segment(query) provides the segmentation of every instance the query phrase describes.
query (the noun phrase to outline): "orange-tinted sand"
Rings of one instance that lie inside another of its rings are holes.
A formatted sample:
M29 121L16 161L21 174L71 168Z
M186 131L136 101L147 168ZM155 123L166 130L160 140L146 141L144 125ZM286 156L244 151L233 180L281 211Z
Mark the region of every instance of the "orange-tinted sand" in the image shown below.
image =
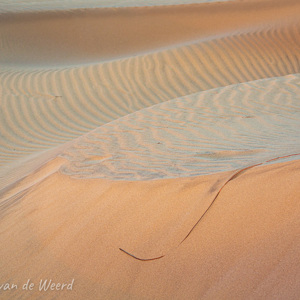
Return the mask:
M209 211L184 242L180 243L205 210L232 172L193 178L175 179L141 182L116 182L98 179L78 180L56 173L48 177L38 184L11 197L1 208L1 282L13 277L18 283L25 282L29 276L35 284L42 279L51 278L59 283L75 278L73 291L47 292L5 292L12 297L22 296L30 300L43 294L43 299L52 299L53 295L60 299L98 299L99 295L105 299L226 299L230 298L239 299L251 298L262 299L296 299L299 294L299 216L300 211L299 196L300 190L299 161L252 168L240 175L225 186ZM120 251L119 247L141 258L165 257L152 261L139 261Z
M300 134L300 2L295 0L195 1L184 0L142 1L83 1L66 2L21 0L13 6L6 0L0 6L0 295L1 299L300 299ZM39 291L40 280L55 283L54 290ZM22 288L29 279L34 285L30 291Z

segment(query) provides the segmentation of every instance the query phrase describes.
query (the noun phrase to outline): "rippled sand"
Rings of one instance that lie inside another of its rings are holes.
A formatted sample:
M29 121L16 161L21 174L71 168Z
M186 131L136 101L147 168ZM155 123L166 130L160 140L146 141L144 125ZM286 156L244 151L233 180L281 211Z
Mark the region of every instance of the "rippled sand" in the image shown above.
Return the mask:
M193 1L184 0L146 1L26 1L2 1L0 5L0 219L0 286L8 282L18 284L19 289L0 291L2 299L180 299L296 299L300 297L299 257L300 169L300 4L297 0ZM74 281L73 291L38 291L38 284L41 279L50 279L59 283ZM37 286L31 291L22 290L22 285L29 277Z

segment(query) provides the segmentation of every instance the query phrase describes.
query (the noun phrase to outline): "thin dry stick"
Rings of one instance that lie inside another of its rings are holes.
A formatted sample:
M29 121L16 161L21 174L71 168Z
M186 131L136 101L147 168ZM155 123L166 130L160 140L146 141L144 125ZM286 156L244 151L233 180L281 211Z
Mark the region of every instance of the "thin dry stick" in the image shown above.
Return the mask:
M139 258L133 255L121 248L118 249L130 256L138 260L143 261L147 261L156 260L161 258L165 256L165 255L160 256L158 257L145 259Z
M254 165L249 166L239 170L232 175L223 185L219 190L214 198L208 207L195 224L184 238L179 244L178 246L182 244L188 237L204 217L215 202L218 197L225 186L239 175L245 171L252 168L274 161L278 160L279 159L286 158L294 156L299 156L300 154L300 153L296 153L298 154L292 154L284 156L271 159ZM158 257L145 259L141 258L139 258L121 248L118 249L135 259L142 261L150 261L159 259L164 257L165 255L160 256Z
M180 244L184 242L195 228L204 217L208 211L214 203L221 192L226 185L232 180L238 176L242 172L254 167L261 165L263 163L258 163L260 164L253 165L242 169L233 174L223 185L219 190L218 192L210 204L205 211L192 228L189 232L180 243Z

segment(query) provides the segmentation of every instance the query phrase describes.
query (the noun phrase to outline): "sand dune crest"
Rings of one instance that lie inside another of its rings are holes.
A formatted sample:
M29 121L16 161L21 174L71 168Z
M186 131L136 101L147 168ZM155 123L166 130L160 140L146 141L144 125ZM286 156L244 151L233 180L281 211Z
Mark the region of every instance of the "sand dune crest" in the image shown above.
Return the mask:
M1 127L5 128L0 145L2 165L35 152L51 148L73 139L101 125L128 114L152 105L205 90L237 83L300 72L299 55L299 25L284 25L280 27L274 27L252 32L214 39L152 54L76 68L22 70L3 70L0 75L3 86L1 104L7 108L1 111Z
M234 1L172 0L98 0L65 0L61 1L3 0L0 5L0 287L0 299L281 299L300 299L299 255L300 241L299 217L300 211L300 25L298 0L238 0ZM73 288L39 291L39 283L50 281L57 287L70 284ZM31 291L21 288L29 280L36 285Z

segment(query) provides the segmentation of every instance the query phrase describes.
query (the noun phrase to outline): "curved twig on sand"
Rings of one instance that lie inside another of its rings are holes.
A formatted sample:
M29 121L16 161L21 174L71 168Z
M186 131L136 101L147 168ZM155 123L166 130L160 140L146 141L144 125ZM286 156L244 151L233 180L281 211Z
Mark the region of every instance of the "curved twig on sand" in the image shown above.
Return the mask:
M201 216L195 224L184 238L179 244L178 246L182 244L189 236L196 227L204 217L215 202L218 197L225 186L231 181L237 177L242 173L245 171L255 167L263 165L263 164L278 160L284 158L286 158L294 156L299 156L300 154L300 153L296 153L298 154L292 154L280 157L277 157L257 164L249 166L239 170L232 175L222 186L219 190L214 198L203 214ZM139 258L121 248L118 249L135 259L142 261L150 261L159 259L165 257L165 255L160 256L158 257L146 259Z

